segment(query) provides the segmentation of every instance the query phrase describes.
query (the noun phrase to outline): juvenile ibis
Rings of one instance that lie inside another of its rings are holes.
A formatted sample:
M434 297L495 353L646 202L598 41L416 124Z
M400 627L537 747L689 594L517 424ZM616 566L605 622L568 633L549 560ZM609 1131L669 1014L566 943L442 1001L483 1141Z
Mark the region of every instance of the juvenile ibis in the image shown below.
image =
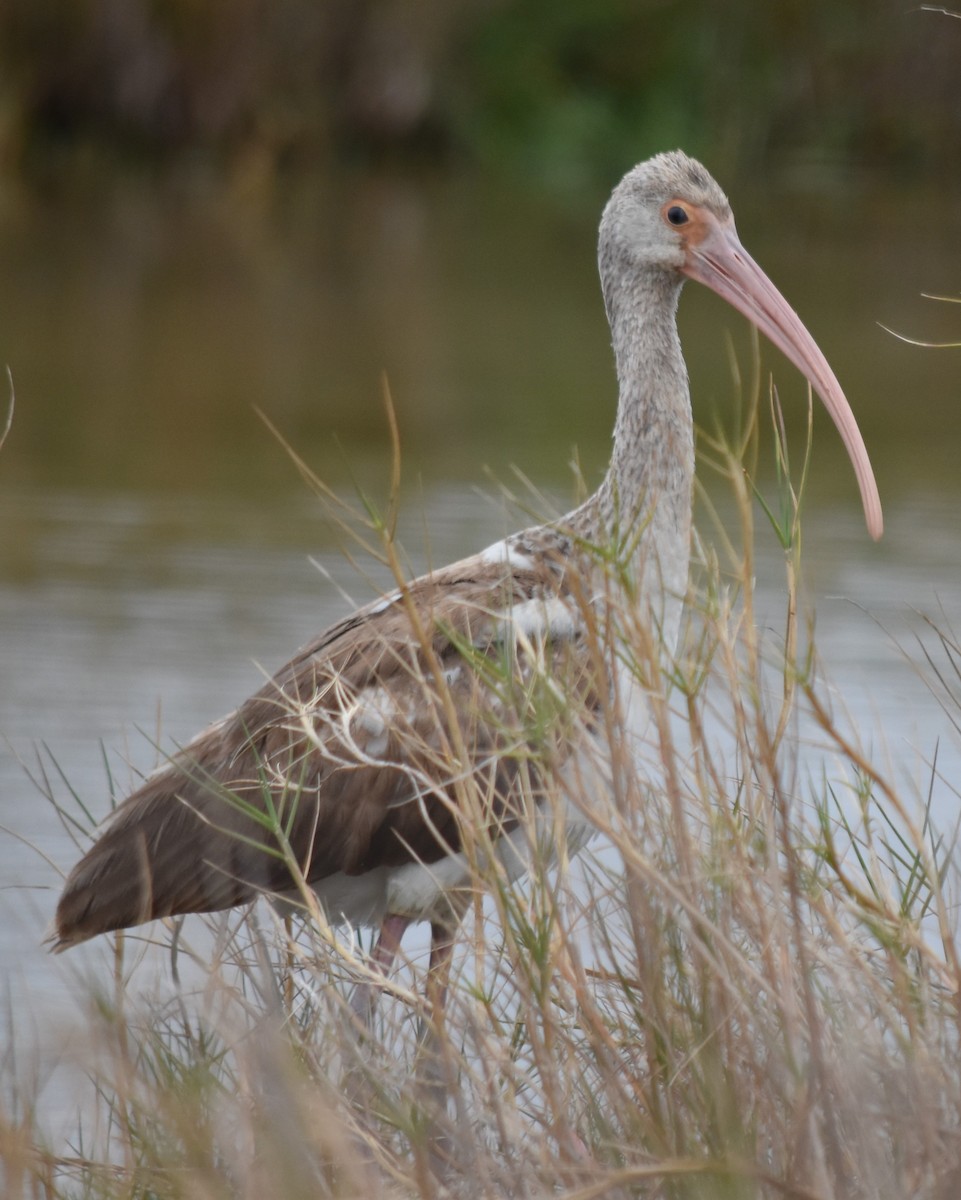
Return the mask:
M676 321L679 294L686 278L706 284L754 323L808 379L832 416L853 464L870 535L880 537L883 521L873 472L853 414L830 367L800 320L738 240L728 200L704 167L679 151L658 155L630 170L613 191L599 224L599 270L616 363L619 397L610 465L596 493L564 518L519 532L475 555L423 576L327 628L230 715L203 731L116 809L95 843L69 875L56 912L55 949L64 949L99 934L175 914L223 910L263 894L290 894L299 882L312 888L331 920L380 928L373 963L386 974L410 922L431 921L433 967L445 960L471 878L466 839L479 822L511 854L519 825L517 790L531 794L527 730L511 702L503 665L528 681L533 671L562 674L584 701L588 716L559 739L537 769L569 770L598 732L589 719L615 691L629 721L641 681L600 679L585 665L585 613L602 623L605 590L595 546L623 547L622 597L670 653L675 644L688 572L694 454L691 404ZM262 815L272 806L287 839L283 854L266 831ZM463 811L465 778L476 785L468 814Z

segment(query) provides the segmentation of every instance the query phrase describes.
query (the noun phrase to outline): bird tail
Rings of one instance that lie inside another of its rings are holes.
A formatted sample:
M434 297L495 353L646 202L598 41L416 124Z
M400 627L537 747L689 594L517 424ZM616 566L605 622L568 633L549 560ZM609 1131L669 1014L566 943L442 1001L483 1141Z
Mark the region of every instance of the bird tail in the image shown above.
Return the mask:
M291 881L280 852L256 813L263 812L262 787L257 781L228 794L196 765L180 758L127 799L110 818L103 833L70 873L56 911L54 931L48 942L56 953L102 933L137 925L152 919L182 913L215 911L247 902L260 892Z

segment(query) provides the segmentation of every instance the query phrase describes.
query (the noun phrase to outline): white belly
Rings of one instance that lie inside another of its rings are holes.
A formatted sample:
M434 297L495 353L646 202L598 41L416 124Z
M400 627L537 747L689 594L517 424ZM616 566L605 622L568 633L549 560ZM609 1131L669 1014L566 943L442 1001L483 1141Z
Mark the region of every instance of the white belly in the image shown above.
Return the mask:
M355 876L339 872L312 885L328 919L334 924L345 923L353 927L378 927L388 914L407 916L414 920L439 920L450 914L449 892L471 887L476 877L464 853L457 853L428 864L414 862L392 867L379 867ZM495 842L496 866L508 883L580 851L596 831L591 819L591 809L598 803L599 792L610 793L610 769L607 757L592 737L584 751L569 758L557 782L557 801L539 805L529 821L523 821Z

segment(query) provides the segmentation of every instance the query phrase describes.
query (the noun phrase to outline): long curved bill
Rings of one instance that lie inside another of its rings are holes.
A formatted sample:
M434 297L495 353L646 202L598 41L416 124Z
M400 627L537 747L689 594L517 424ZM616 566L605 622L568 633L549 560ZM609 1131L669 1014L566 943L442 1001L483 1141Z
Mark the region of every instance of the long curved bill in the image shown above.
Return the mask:
M697 241L690 240L683 273L715 291L759 328L805 376L822 400L837 427L855 470L869 534L877 541L883 532L881 503L870 460L852 411L832 370L818 347L794 311L763 271L743 248L731 222L723 222L702 209L700 227L704 231Z

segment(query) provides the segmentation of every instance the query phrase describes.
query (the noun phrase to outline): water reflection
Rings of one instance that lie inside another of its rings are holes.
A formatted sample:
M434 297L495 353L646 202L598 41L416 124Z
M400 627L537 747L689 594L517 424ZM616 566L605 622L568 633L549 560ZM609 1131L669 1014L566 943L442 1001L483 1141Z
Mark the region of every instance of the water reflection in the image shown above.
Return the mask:
M278 503L265 513L260 502L197 500L6 495L0 514L5 530L16 521L14 508L26 500L31 508L29 570L0 583L0 726L12 752L0 756L1 821L10 832L1 839L0 959L35 988L51 987L55 969L37 945L53 908L58 879L54 867L67 868L76 856L68 838L25 775L17 755L36 768L35 747L44 743L69 780L56 786L63 800L72 788L97 816L104 815L112 788L122 795L168 750L235 705L301 643L350 606L369 597L384 580L352 573L310 502ZM961 600L954 577L961 535L943 498L918 496L909 512L892 512L883 553L868 544L858 516L827 508L812 512L807 527L809 596L816 601L819 649L838 704L870 745L918 783L941 738L939 766L946 782L935 787L936 812L942 828L953 825L961 766L950 719L892 641L892 634L920 659L914 636L925 628L912 609L920 608L961 630ZM473 489L450 485L425 490L407 509L402 535L414 570L467 553L503 533L507 519L497 501L481 502ZM773 537L760 538L758 610L762 626L783 629L783 570Z
M251 408L262 407L325 473L344 473L337 440L352 463L386 438L379 398L379 373L388 371L401 418L409 463L437 478L477 478L478 463L517 460L536 475L555 478L575 442L592 469L605 458L614 391L609 342L593 266L598 203L575 210L470 181L365 177L299 181L261 206L189 181L102 181L78 196L9 198L0 214L0 357L12 367L21 401L17 429L5 453L4 475L55 487L261 491L267 497L291 482L286 462L265 438ZM954 487L952 428L958 377L956 356L904 346L879 329L878 321L916 336L958 340L958 307L922 300L920 292L957 293L957 268L941 250L953 209L932 196L927 211L916 198L862 196L858 222L837 221L837 198L772 195L749 184L732 188L743 239L813 329L861 417L888 501L922 472ZM727 365L730 335L743 362L751 358L745 324L703 289L687 288L680 316L699 420L709 423L728 410L734 389ZM784 367L778 377L790 414L800 407L803 385ZM934 220L942 236L926 236Z

